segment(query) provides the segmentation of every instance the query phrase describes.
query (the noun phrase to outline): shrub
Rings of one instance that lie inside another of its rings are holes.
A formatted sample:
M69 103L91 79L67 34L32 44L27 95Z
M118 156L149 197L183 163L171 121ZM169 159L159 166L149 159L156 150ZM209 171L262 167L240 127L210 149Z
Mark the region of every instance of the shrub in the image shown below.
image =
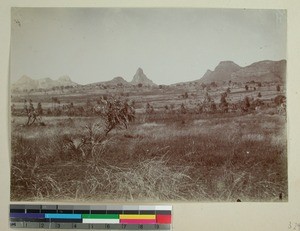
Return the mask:
M279 95L274 98L274 102L277 106L285 102L286 98L284 95Z

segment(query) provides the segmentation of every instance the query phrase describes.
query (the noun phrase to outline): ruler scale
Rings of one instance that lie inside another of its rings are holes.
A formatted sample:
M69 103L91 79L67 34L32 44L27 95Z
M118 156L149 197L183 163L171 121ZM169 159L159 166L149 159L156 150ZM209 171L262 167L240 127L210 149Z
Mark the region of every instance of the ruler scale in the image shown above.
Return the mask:
M123 205L125 206L114 205L43 205L10 204L10 227L17 229L21 228L44 229L77 229L110 230L171 230L172 214L172 206L166 205L160 205L156 206L150 205Z

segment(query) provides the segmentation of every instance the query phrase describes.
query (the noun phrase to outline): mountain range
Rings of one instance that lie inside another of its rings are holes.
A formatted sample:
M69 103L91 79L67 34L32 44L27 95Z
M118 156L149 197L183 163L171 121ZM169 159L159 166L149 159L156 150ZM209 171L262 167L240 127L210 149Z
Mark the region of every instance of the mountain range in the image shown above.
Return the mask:
M208 83L215 82L226 82L230 81L235 82L248 82L252 81L269 82L285 82L286 64L286 60L275 61L265 60L263 61L257 62L245 67L241 67L233 62L231 61L221 61L213 71L209 70L200 78L192 82ZM54 87L67 86L77 86L78 84L72 81L70 77L66 76L62 76L56 80L49 78L33 79L25 75L12 84L12 89L24 90L37 89L50 89ZM89 85L124 86L130 87L134 85L151 86L157 86L152 80L147 77L142 68L138 68L131 82L127 82L123 77L118 76L109 81L100 82L88 84Z
M100 82L89 84L90 85L100 85L119 86L129 86L142 84L142 86L156 86L156 84L145 75L142 68L138 68L131 82L126 81L123 77L117 76L119 77L114 77L112 80Z
M70 77L68 76L62 76L60 77L56 80L49 78L33 79L25 75L24 75L14 83L12 85L12 89L24 90L39 89L49 89L54 87L69 86L77 86L78 84L72 81Z
M236 82L248 82L252 81L271 82L285 81L286 64L286 60L274 61L265 60L265 61L256 62L250 65L245 67L241 67L233 62L231 61L223 61L218 64L214 71L208 70L199 81L204 83L217 82L229 81Z

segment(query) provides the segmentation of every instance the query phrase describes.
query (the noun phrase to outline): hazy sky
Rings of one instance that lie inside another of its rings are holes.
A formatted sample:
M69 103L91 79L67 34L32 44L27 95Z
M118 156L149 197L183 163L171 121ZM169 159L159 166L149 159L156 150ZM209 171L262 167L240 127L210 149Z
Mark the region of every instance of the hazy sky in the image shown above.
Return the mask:
M24 74L34 78L50 77L54 79L64 75L70 76L73 81L82 84L109 80L119 75L130 82L138 67L141 67L146 75L157 84L167 84L198 79L209 69L213 70L220 61L231 60L241 66L245 66L257 61L266 60L280 60L286 58L286 10L253 10L195 9L164 9L134 8L128 9L103 8L12 8L11 56L11 77L13 83Z

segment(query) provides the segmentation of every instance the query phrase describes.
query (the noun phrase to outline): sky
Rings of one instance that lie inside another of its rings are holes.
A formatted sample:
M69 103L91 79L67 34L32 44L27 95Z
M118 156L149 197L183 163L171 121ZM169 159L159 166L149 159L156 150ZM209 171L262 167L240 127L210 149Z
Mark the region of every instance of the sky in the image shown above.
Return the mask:
M44 8L12 8L10 71L11 81L14 82L22 76L26 75L34 79L49 77L55 79L67 75L76 83L85 84L110 80L115 77L120 76L126 80L131 81L137 69L141 67L146 75L157 84L169 84L200 79L208 69L213 70L222 61L230 60L241 66L246 66L261 60L276 60L286 59L286 10L213 9L187 8Z

